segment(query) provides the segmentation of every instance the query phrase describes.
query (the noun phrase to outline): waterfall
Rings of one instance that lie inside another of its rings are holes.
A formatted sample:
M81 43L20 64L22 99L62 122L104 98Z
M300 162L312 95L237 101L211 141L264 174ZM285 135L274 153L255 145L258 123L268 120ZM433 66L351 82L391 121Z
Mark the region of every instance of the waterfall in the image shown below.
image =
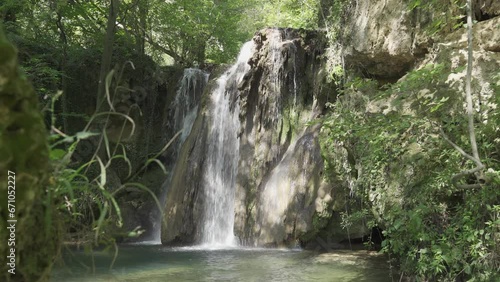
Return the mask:
M179 143L182 143L188 136L197 114L198 105L205 86L208 80L209 74L201 70L193 68L186 68L184 72L179 88L176 94L174 105L175 106L174 121L174 133L182 129L182 134Z
M211 130L208 137L205 168L203 176L204 214L201 231L201 244L211 246L235 246L236 242L233 232L234 224L234 203L236 179L238 170L239 152L239 140L237 135L240 129L239 116L239 101L238 84L250 67L247 63L253 52L253 41L244 44L240 52L237 62L217 80L217 86L210 96L211 100L209 106L210 120L209 124Z
M164 217L162 223L161 240L164 245L179 246L202 249L222 249L243 244L259 246L292 245L314 226L311 221L320 201L327 196L317 196L323 167L318 140L320 125L309 124L323 108L322 100L331 87L323 86L322 61L318 56L322 43L302 31L287 29L267 29L255 34L252 42L245 44L242 48L237 62L226 70L216 70L220 75L211 80L202 102L198 107L198 113L191 132L182 146L164 207ZM178 101L179 107L187 103ZM188 115L184 115L184 121L188 122Z
M208 81L209 74L199 69L191 68L184 69L182 78L179 83L174 102L173 103L174 110L173 119L173 134L181 130L183 131L175 143L176 145L172 154L172 157L175 163L182 145L190 133L198 112L198 106L200 102L203 91ZM159 212L153 214L152 223L153 221L153 242L160 242L161 228L161 213ZM170 172L175 168L171 167L167 168L170 176L168 178L162 186L162 191L159 199L161 204L164 205L168 188L171 178ZM166 143L170 140L166 140L162 143Z

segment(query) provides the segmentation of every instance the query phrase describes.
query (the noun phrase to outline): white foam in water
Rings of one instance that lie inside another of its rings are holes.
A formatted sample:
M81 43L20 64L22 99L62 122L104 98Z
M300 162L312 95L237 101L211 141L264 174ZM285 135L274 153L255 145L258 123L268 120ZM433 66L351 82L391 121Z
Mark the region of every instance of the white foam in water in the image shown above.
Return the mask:
M154 245L161 245L161 241L156 239L154 240L141 241L139 242L127 243L127 245L147 245L145 246Z
M201 244L201 245L178 247L168 247L163 250L168 251L182 252L189 251L227 251L234 250L238 251L259 252L299 252L303 250L300 248L292 248L294 249L286 248L275 248L253 247L246 247L235 245L211 244Z

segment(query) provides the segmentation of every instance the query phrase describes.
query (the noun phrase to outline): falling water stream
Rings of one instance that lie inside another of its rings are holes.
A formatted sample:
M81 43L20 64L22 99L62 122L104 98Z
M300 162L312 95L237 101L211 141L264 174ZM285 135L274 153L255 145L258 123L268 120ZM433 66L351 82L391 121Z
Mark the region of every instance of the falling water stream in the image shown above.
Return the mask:
M202 244L211 247L224 247L237 245L233 234L234 220L234 204L235 186L239 156L239 142L237 134L240 128L238 94L237 86L250 67L247 62L252 54L253 41L243 44L237 63L233 66L217 80L217 86L211 94L210 116L211 120L206 157L207 162L204 174L203 192L205 197L204 210L204 217L202 229Z

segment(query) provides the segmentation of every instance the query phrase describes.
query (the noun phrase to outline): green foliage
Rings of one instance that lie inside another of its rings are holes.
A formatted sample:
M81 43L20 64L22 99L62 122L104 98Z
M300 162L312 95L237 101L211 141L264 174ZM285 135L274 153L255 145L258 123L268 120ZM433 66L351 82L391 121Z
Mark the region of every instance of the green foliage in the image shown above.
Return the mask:
M246 2L244 16L242 17L240 22L241 28L246 34L252 34L261 29L268 27L287 27L294 28L317 29L320 17L320 0L273 0L269 1L261 0L251 0Z
M336 13L341 1L336 1L332 4L325 4L335 12L321 13L326 8L321 6L320 0L275 0L271 1L255 0L244 1L240 0L232 1L198 0L158 1L129 0L131 1L121 1L115 32L117 39L116 47L124 45L138 53L151 55L158 63L173 62L186 66L200 65L206 62L223 63L233 60L243 42L249 40L252 34L265 27L272 26L315 29L321 19ZM58 50L61 54L64 48L102 48L110 1L62 1L36 0L10 1L0 2L0 11L14 13L16 21L11 22L9 30L11 35L38 42Z
M450 179L453 174L465 168L474 167L472 162L464 162L461 155L447 144L439 134L438 128L442 127L450 139L463 148L468 148L466 123L463 117L461 97L443 82L452 70L447 65L429 65L411 72L397 83L380 87L375 81L356 78L345 84L336 102L330 105L332 111L324 118L321 139L327 174L341 177L340 181L346 183L352 199L361 199L364 204L348 201L349 212L343 213L342 222L345 228L360 220L370 221L371 215L366 214L366 206L370 209L377 220L376 224L385 229L386 239L383 244L383 251L392 255L402 272L409 277L415 277L417 281L453 281L464 278L473 281L495 281L500 265L498 205L500 199L499 170L498 111L491 112L488 122L479 127L477 135L484 161L489 170L486 177L490 181L479 190L460 190L450 183ZM499 104L498 97L493 97L491 102Z
M341 0L337 1L320 1L319 14L319 27L326 29L326 37L329 43L329 46L324 55L326 59L325 69L327 82L332 82L341 87L345 80L345 74L343 54L342 55L341 39L343 23L345 21L349 5L349 1L345 0Z
M185 0L179 1L170 1L154 4L151 10L150 19L150 26L152 30L152 36L159 35L154 40L163 46L174 52L179 57L175 60L180 60L189 65L194 62L199 63L203 63L205 59L214 62L227 62L234 58L237 54L242 42L249 39L249 35L241 32L241 28L238 26L244 6L243 1L221 1L205 0L201 1Z
M335 41L340 33L341 27L342 29L342 24L345 19L347 8L350 4L348 0L338 0L336 1L326 1L326 3L322 3L320 7L320 21L325 28L327 29L329 38L331 42Z
M432 36L440 34L443 32L449 32L463 26L462 20L465 16L464 6L465 8L465 0L411 0L407 2L409 11L417 10L424 14L428 14L431 15L431 19L425 28L428 34Z
M42 98L54 92L57 88L59 84L61 77L63 74L56 68L50 65L49 66L50 62L45 58L41 58L37 56L33 56L23 63L24 63L22 68L25 72L28 78L33 84L38 93L39 97Z
M158 59L168 55L178 63L188 66L204 63L205 59L219 63L232 60L237 53L242 42L249 39L251 33L239 26L243 11L251 4L244 1L185 0L177 1L152 1L133 0L129 1L121 1L115 32L119 42L116 46L124 46L141 54L146 53ZM11 11L16 18L9 26L10 35L44 44L62 52L63 44L70 48L102 48L110 1L37 1L33 0L0 2L0 11Z
M117 112L113 108L108 112L101 112L92 116L83 130L69 136L56 129L55 120L55 110L54 106L61 93L52 96L51 112L52 116L52 133L50 137L50 156L52 172L48 189L50 196L56 203L56 213L66 231L66 241L84 245L91 252L95 246L102 246L114 252L116 257L118 251L117 242L123 238L139 236L145 231L139 227L130 230L123 227L124 220L120 204L120 196L127 189L132 189L143 192L152 197L157 207L161 209L160 203L154 193L143 184L135 182L149 164L156 163L164 170L163 164L156 159L160 155L169 147L180 132L161 150L151 158L147 159L144 165L140 166L133 164L127 155L126 147L122 142L127 136L134 134L135 122L127 115ZM123 132L113 141L109 140L106 123L116 122L115 116L121 117L122 128L132 122L131 132ZM121 183L109 175L112 162L122 161L128 168L127 180ZM81 158L77 158L79 145L83 140L89 140L96 146L90 157L82 163ZM107 99L112 102L109 92L113 90L117 92L118 86L113 89L107 84ZM114 73L110 72L109 77Z
M363 224L363 226L365 222L369 221L368 227L371 228L375 226L373 219L373 215L371 213L368 209L360 209L350 213L344 212L340 212L341 218L341 225L343 229L348 229L353 225L359 224Z
M381 92L381 97L397 96L392 100L391 105L400 111L405 107L409 108L419 116L423 116L437 122L450 122L447 117L442 113L453 111L458 107L461 100L449 86L445 82L451 70L446 66L442 64L428 64L420 69L409 72L401 81L395 84L388 86L386 91ZM409 105L407 102L408 100L412 102Z
M421 195L419 200L420 204L409 210L394 210L394 219L384 233L389 238L384 241L383 251L394 254L405 259L401 260L401 269L408 275L416 275L422 279L445 279L449 281L454 281L460 277L471 277L473 281L493 281L500 266L498 262L499 251L498 240L499 223L498 216L498 204L499 199L497 191L498 186L485 186L481 191L465 191L460 202L452 206L435 199L431 193Z
M299 28L313 29L317 27L318 18L319 2L318 0L285 0L281 1L263 1L263 9L267 12L264 19L265 25L270 26L288 27Z

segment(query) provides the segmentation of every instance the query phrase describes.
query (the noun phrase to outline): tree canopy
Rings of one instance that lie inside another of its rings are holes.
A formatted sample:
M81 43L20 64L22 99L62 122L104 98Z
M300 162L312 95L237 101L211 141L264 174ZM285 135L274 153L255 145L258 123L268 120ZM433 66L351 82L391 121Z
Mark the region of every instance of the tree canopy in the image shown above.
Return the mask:
M254 32L268 26L276 26L302 28L316 28L318 23L319 0L274 0L270 1L256 0L245 1L241 0L178 0L174 1L146 0L118 0L119 6L115 24L118 42L133 45L136 51L152 55L158 62L176 63L188 66L210 62L227 62L234 58L243 42L249 40ZM97 0L84 1L80 0L1 0L0 10L6 29L11 36L18 36L22 34L22 38L45 43L49 46L58 47L61 41L70 46L79 46L84 48L102 47L102 38L106 30L106 25L111 1Z

